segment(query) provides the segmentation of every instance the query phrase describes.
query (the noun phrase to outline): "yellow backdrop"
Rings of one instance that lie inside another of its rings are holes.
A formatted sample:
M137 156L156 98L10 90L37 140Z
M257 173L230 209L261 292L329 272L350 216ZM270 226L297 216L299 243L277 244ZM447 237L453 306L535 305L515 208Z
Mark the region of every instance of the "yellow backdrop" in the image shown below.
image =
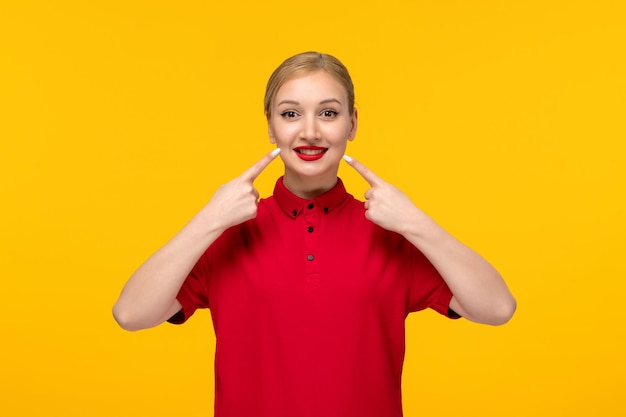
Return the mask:
M237 175L271 149L262 112L262 95L268 74L288 55L313 49L335 54L351 69L356 87L361 127L348 152L401 189L447 229L488 258L505 277L519 304L515 318L503 328L449 321L430 311L413 315L407 321L408 342L404 376L404 403L406 416L624 416L625 328L623 323L625 206L626 12L619 1L386 1L377 4L363 1L312 2L112 1L108 2L7 0L0 2L0 191L2 364L0 374L0 416L168 416L175 412L188 417L212 416L214 339L208 311L199 312L185 327L165 326L137 333L123 332L114 322L109 311L125 281L135 268L173 235L204 204L219 185ZM262 195L269 194L282 165L275 162L256 182ZM351 192L360 198L367 184L345 165L340 172Z

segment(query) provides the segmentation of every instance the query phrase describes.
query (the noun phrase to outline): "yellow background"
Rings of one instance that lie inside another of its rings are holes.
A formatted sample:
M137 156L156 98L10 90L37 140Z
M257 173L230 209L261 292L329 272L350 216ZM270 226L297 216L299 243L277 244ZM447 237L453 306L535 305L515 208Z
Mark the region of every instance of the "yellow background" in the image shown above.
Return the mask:
M447 320L432 312L413 315L407 321L408 342L404 376L404 404L406 416L623 416L625 376L624 282L626 91L626 14L621 1L346 1L326 2L0 1L0 215L1 327L0 415L5 416L212 416L214 339L208 310L200 312L187 324L128 334L116 326L109 311L127 277L206 203L217 186L237 175L271 149L262 112L262 97L267 76L285 57L311 48L336 55L350 68L355 82L361 127L348 152L401 189L448 230L488 258L504 275L519 304L512 322L497 328ZM276 161L255 183L263 196L269 194L282 166ZM361 197L367 184L344 165L340 173L354 195Z

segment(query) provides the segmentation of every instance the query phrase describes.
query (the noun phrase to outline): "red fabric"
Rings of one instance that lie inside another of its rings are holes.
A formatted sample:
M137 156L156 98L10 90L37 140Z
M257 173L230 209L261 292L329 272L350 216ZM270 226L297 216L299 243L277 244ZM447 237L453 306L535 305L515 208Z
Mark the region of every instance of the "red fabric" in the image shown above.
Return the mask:
M309 202L291 194L279 178L272 197L260 201L257 218L226 231L203 255L180 290L178 298L183 307L184 321L198 308L210 308L217 340L215 363L215 417L397 417L402 415L401 396L401 374L405 348L404 320L409 312L430 308L446 315L452 294L438 273L420 252L400 235L382 229L365 218L363 203L348 195L340 179L334 189Z

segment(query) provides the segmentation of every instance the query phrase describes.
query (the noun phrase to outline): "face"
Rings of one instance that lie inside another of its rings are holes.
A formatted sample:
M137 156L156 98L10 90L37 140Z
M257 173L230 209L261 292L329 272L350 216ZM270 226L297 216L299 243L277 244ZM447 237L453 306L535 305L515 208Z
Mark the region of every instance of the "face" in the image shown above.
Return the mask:
M281 148L281 156L285 165L285 184L291 183L336 181L338 167L347 145L347 141L354 138L357 126L356 109L351 116L348 107L346 90L334 77L325 71L320 70L289 79L278 90L271 105L271 115L268 121L268 129L271 142Z

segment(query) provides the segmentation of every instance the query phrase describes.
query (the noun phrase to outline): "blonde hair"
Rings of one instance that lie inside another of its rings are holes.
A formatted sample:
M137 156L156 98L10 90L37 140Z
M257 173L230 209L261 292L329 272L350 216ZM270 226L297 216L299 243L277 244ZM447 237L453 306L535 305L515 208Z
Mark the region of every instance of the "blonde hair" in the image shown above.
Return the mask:
M297 75L309 73L320 70L324 70L338 80L346 90L350 115L354 114L354 102L355 98L353 82L346 67L334 56L311 51L298 54L287 59L278 67L274 71L270 77L267 84L264 100L264 109L266 117L269 119L271 115L271 104L281 86L288 80Z

